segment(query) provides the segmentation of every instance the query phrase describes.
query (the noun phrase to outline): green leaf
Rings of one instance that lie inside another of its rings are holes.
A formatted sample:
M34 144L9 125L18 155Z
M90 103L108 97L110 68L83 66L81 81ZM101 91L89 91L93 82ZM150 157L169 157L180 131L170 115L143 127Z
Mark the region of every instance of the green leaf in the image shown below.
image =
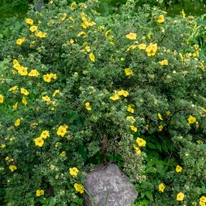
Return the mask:
M83 146L85 145L80 145L78 149L78 153L82 156L83 159L86 163L87 157L87 151L85 147Z
M151 149L156 149L156 146L152 143L147 143L147 146Z
M159 151L162 152L162 148L159 142L155 144L157 145L156 146Z
M149 200L150 199L152 202L153 198L152 192L148 191L146 191L145 194Z

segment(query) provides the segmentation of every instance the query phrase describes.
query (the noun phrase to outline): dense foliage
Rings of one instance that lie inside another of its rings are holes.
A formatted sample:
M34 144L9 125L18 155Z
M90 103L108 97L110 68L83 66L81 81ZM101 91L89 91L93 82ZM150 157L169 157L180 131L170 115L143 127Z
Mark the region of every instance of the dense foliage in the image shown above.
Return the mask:
M3 204L12 206L25 205L82 205L81 194L85 192L83 185L85 173L90 168L92 164L105 163L113 161L119 165L140 193L136 205L147 205L151 204L174 206L181 202L186 205L205 205L206 200L206 146L205 142L206 120L205 56L196 39L197 23L193 16L186 16L183 10L182 15L174 18L168 17L165 11L145 5L137 10L135 3L131 0L121 7L118 12L105 17L100 15L101 4L96 0L89 0L89 2L69 5L66 1L53 0L39 12L30 10L19 32L12 32L12 38L1 41L0 86L0 155L0 175L1 181L0 200Z

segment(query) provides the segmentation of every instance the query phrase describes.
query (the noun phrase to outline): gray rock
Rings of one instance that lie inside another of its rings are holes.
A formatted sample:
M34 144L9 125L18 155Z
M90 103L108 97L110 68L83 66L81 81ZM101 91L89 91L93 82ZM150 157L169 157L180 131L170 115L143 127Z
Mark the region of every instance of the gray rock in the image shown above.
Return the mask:
M90 195L89 196L85 193L83 196L84 200L84 206L131 206L134 202L138 195L133 185L129 182L127 178L118 167L118 166L114 164L110 164L106 166L101 165L94 166L94 170L86 175L86 178L84 186Z

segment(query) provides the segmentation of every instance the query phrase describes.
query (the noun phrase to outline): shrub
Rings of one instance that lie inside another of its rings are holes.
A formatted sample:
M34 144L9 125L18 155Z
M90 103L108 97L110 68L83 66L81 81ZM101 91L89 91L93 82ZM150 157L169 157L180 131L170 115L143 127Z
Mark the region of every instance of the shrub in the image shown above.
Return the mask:
M91 0L85 3L67 5L66 1L53 0L39 12L30 10L24 24L25 29L19 34L14 33L12 40L3 41L1 56L5 59L1 64L1 71L0 118L1 128L0 151L2 156L0 173L3 187L2 193L4 204L11 205L82 205L81 195L84 191L83 187L85 172L93 163L106 162L111 160L117 162L142 194L138 201L148 203L148 199L161 205L172 205L177 204L176 196L187 205L198 201L201 195L205 195L204 184L206 167L203 160L192 161L201 153L201 159L205 154L205 133L206 129L205 110L205 75L204 62L201 58L201 51L198 46L189 44L188 39L196 22L193 18L179 17L175 19L166 16L165 12L145 5L136 14L134 1L128 1L117 14L106 17L100 16L98 12L98 0ZM177 165L179 170L184 172L174 172ZM185 156L190 150L192 155ZM160 191L158 193L158 186L161 182ZM195 140L200 140L201 144L197 144ZM194 162L194 167L189 166Z

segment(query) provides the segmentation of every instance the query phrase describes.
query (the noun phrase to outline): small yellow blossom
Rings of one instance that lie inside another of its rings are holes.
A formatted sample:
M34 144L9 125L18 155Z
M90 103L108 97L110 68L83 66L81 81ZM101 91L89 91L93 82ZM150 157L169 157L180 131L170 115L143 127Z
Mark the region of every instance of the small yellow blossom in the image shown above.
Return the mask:
M50 97L46 95L47 96L43 96L42 99L43 100L47 102L50 102L51 101Z
M158 188L160 192L164 192L165 186L162 182L161 184L159 184Z
M127 111L131 113L134 113L134 105L133 104L129 104L127 108Z
M39 26L31 26L29 30L32 32L33 32L37 31L38 27Z
M176 172L178 173L182 172L182 167L178 165L176 167Z
M150 43L148 47L147 45L147 48L144 50L146 51L148 56L154 56L156 54L157 50L157 44Z
M35 69L32 69L28 74L28 76L33 77L35 77L39 76L39 72Z
M136 142L138 145L138 146L142 147L146 146L146 141L141 138L138 137L136 140Z
M44 81L49 83L50 81L51 83L52 76L49 74L45 74L47 75L43 75L43 79Z
M80 193L83 194L84 192L84 188L82 184L75 183L74 186L75 190Z
M21 44L25 41L25 37L24 37L17 39L16 42L17 45L23 45Z
M137 120L132 116L127 116L126 119L127 120L131 122L132 123L133 123Z
M70 175L74 177L76 177L78 174L79 170L75 167L71 168L69 170Z
M66 156L66 152L64 151L62 151L60 155L61 156L63 157Z
M42 137L37 137L39 138L35 138L34 141L35 145L39 147L42 147L44 143L44 141Z
M27 96L29 93L25 88L21 88L20 90L22 95L23 94Z
M50 136L49 131L48 130L44 130L44 132L43 130L40 136L41 138L45 139Z
M124 69L126 76L130 76L134 75L133 71L129 68L125 68L125 71Z
M2 147L2 149L6 147L6 145L5 144L1 144L0 147L1 149Z
M167 66L168 64L168 60L163 60L159 62L162 66Z
M59 90L55 90L52 96L53 97L55 97L58 92L59 94Z
M194 116L190 115L189 115L188 119L188 123L189 125L195 123L196 122L196 118Z
M140 155L141 154L141 150L139 149L140 148L135 145L133 145L133 147L135 150L136 154Z
M16 127L20 125L21 121L21 119L19 118L15 121L14 126L16 126Z
M126 35L126 39L127 38L131 40L136 40L137 36L136 33L130 33Z
M60 19L63 21L66 19L67 15L68 14L64 13L62 18Z
M40 38L44 38L48 35L46 34L48 33L40 31L36 31L35 34L35 36Z
M160 133L162 131L164 127L162 126L164 125L159 125L158 130L159 128Z
M114 101L115 101L119 99L119 98L118 94L115 93L114 95L109 98Z
M199 198L200 202L205 203L206 203L206 197L205 196L201 196L200 200Z
M22 103L25 105L29 104L28 103L25 97L23 95L22 99Z
M124 90L119 90L121 91L117 91L117 93L120 97L121 96L127 97L129 95L128 91Z
M184 19L186 16L186 15L183 9L182 8L181 14Z
M21 66L20 66L18 70L18 73L23 76L26 76L28 74L27 69L29 68Z
M18 89L18 86L14 86L12 87L7 91L14 91Z
M158 114L158 118L161 120L163 120L162 116L159 112Z
M143 44L143 43L139 45L138 44L138 48L141 50L145 50L146 48L146 44Z
M86 101L85 106L87 110L91 110L90 104L91 103L87 102Z
M137 128L135 126L131 125L130 128L132 130L135 132L137 132Z
M184 194L181 192L180 191L177 195L176 200L179 201L183 201L184 197Z
M66 125L62 125L64 126L59 126L57 130L57 135L63 137L64 137L67 132L67 130L68 126Z
M44 190L36 190L36 196L39 197L43 195L44 195Z
M75 10L76 6L77 5L75 1L71 4L70 8L72 11Z
M34 21L32 19L28 18L24 21L28 24L31 25L33 25Z
M0 94L0 103L3 103L4 101L4 96Z
M163 23L164 21L164 15L160 15L157 20L158 23Z
M169 116L171 115L171 112L170 111L166 111L166 115Z
M17 167L14 165L10 165L9 168L11 171L11 172L15 172L13 171L17 170Z
M92 62L95 62L95 57L93 53L91 53L90 52L89 57Z

